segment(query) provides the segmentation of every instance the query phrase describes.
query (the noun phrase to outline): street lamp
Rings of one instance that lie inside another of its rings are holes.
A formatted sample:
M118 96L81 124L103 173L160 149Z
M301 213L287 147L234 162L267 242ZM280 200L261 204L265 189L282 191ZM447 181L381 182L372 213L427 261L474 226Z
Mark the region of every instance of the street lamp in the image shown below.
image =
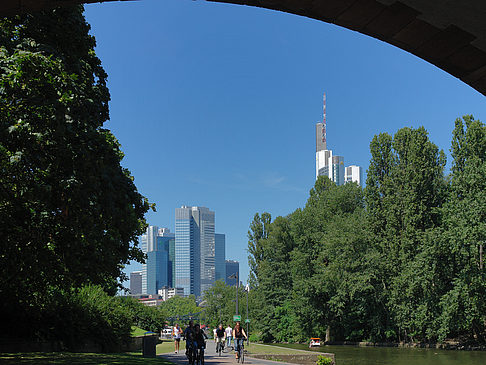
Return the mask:
M236 279L236 307L235 314L237 315L239 314L238 307L238 287L239 285L238 272L236 272L228 277L228 279Z
M249 316L248 301L248 297L250 288L248 284L247 284L245 288L246 294L246 300L247 298L246 305L246 315L247 333L247 347L249 344L249 322L250 324Z

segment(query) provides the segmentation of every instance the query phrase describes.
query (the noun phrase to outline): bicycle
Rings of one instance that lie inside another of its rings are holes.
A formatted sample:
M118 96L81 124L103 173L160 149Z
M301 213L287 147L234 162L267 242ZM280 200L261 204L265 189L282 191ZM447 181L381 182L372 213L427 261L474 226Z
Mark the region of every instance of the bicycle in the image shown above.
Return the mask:
M220 357L222 352L226 352L224 351L225 345L225 341L221 339L219 339L216 345L216 351L219 355Z
M204 365L204 353L205 345L202 346L197 348L199 349L196 350L196 365Z
M188 358L189 364L189 365L193 365L196 363L198 355L198 349L195 347L193 342L191 341L188 346L186 350L186 357Z
M237 340L239 343L238 349L239 347L237 361L239 364L240 362L243 364L245 359L244 342L244 340L242 339L237 339Z

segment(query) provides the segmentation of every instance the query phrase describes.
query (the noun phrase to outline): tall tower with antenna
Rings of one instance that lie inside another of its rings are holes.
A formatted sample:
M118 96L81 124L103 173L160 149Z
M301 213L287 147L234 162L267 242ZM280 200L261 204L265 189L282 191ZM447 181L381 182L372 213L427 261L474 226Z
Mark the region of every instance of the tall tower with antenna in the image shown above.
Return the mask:
M316 153L320 151L327 150L327 130L326 109L326 95L324 92L323 101L323 118L322 122L318 122L316 125Z
M327 149L327 129L326 110L326 94L324 91L323 98L323 119L322 136L322 140L326 148L323 149Z

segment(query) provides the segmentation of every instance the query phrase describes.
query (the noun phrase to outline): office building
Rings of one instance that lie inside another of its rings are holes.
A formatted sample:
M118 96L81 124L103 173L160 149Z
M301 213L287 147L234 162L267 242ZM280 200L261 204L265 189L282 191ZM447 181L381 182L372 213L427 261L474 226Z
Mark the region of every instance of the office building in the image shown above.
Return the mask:
M323 121L316 124L316 179L320 176L326 176L338 186L343 185L347 182L352 181L356 181L361 186L361 177L358 178L356 174L360 175L361 168L358 166L350 166L352 169L345 168L344 163L344 157L342 156L334 155L332 150L329 150L327 144L327 131L326 108L326 94L324 94L323 105ZM348 170L350 173L350 178L347 174ZM358 168L359 172L355 169Z
M142 271L137 271L130 273L130 294L134 295L137 294L141 294L142 292Z
M239 261L227 260L225 262L226 270L226 274L225 272L226 280L225 278L226 285L232 286L236 286L237 284L237 280L235 276L239 277ZM228 277L233 277L231 278Z
M226 271L225 254L225 234L216 233L215 236L215 280L225 280Z
M330 171L329 175L330 179L336 183L336 185L341 186L339 185L344 185L345 178L344 157L335 155L336 156L332 156L332 158L330 162Z
M142 266L142 293L147 294L156 294L161 287L165 286L172 286L173 282L173 273L175 263L170 253L170 247L175 245L175 234L171 233L168 228L160 228L156 226L148 226L146 234L141 236L141 241L142 251L147 254L147 260Z
M164 287L160 289L159 289L158 293L164 301L165 301L172 298L172 297L179 296L184 296L184 292L183 288L174 288Z
M215 280L215 216L214 212L205 207L182 206L181 208L176 208L175 217L176 232L175 233L175 287L183 288L185 295L193 294L198 297L211 287Z
M345 168L345 183L354 182L355 182L360 186L362 186L362 170L360 166L352 165Z

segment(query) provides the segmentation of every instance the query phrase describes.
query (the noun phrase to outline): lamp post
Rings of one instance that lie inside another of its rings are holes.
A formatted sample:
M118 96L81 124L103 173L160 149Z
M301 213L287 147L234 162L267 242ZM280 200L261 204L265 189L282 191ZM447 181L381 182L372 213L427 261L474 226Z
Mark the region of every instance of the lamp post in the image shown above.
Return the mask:
M245 288L246 294L246 315L247 333L247 347L249 344L249 316L248 301L249 291L250 289L248 283Z
M236 302L235 300L236 306L235 311L235 315L238 315L239 313L238 307L239 309L238 302L238 291L239 283L238 272L236 272L228 277L228 279L236 279Z

